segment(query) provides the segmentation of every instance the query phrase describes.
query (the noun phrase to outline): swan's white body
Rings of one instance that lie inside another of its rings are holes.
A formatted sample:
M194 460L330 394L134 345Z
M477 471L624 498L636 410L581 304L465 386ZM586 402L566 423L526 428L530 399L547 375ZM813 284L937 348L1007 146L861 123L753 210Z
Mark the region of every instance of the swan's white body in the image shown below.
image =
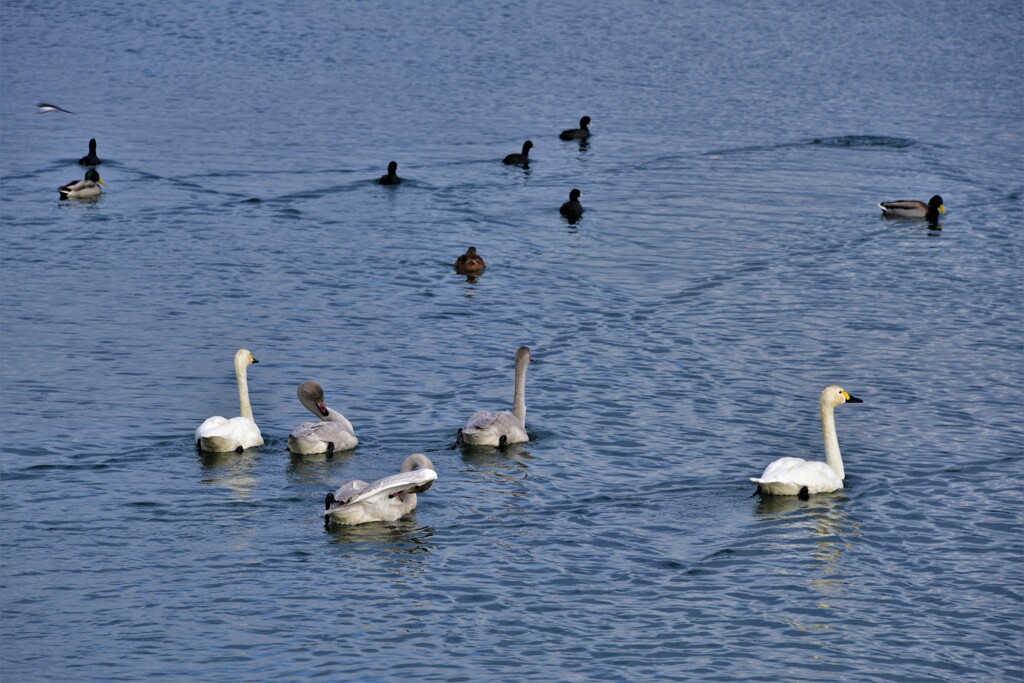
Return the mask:
M210 417L201 424L196 431L194 440L200 450L208 452L221 452L240 451L265 444L260 431L253 418L248 391L246 372L248 365L258 362L247 349L240 349L235 353L234 362L240 405L240 416L229 419L219 416Z
M758 486L759 492L768 495L807 495L830 492L842 489L845 473L835 428L834 408L847 402L862 403L839 386L828 386L820 396L820 413L824 437L826 461L809 461L799 458L787 457L776 460L765 469L760 478L751 478Z
M501 445L504 436L504 444L509 444L529 441L529 437L525 429L525 377L527 368L531 360L530 349L524 346L517 349L516 358L515 385L513 407L513 412L501 412L495 413L480 411L474 414L460 431L460 440L469 445L480 446L484 445L495 446Z
M391 475L369 484L360 480L348 480L335 493L327 495L325 517L334 523L350 525L371 522L384 522L397 520L415 509L417 505L417 494L427 491L437 477L431 461L424 454L414 454L404 461L399 474Z
M349 450L359 445L352 424L340 413L327 407L324 402L323 388L316 382L308 381L298 387L297 396L304 407L318 417L322 421L303 423L293 430L288 439L288 450L296 454L313 454Z

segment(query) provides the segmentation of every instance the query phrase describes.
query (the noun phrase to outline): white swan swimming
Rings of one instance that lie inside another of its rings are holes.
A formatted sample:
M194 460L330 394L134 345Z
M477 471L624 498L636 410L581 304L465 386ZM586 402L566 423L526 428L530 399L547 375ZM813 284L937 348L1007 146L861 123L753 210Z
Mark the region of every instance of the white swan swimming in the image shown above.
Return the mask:
M764 471L760 478L751 478L758 486L757 493L768 495L796 495L805 500L810 494L833 492L842 489L845 476L834 420L834 408L845 403L863 403L861 399L852 396L843 388L833 385L825 388L820 396L820 413L824 437L826 461L807 461L801 458L785 457L772 462Z
M424 492L430 488L437 475L429 458L422 454L415 454L408 457L403 463L399 474L391 475L369 484L359 480L346 481L336 492L327 494L325 501L325 521L349 525L381 521L394 521L414 510L417 505L417 494Z
M321 422L304 422L292 431L288 439L288 450L296 454L308 454L327 453L332 456L335 451L349 450L358 446L358 441L351 423L340 413L326 406L322 387L316 381L308 381L299 385L297 392L298 399L305 408L320 418Z
M525 428L525 418L526 412L524 391L526 371L532 358L530 349L523 345L516 351L515 362L515 387L512 413L506 412L493 413L482 411L475 413L459 431L456 443L464 443L470 445L486 445L502 447L508 444L530 441Z
M260 431L253 418L249 397L246 373L248 365L258 363L248 349L239 349L234 356L234 365L238 388L241 416L229 419L219 416L210 417L199 426L195 433L195 440L197 448L202 451L213 452L238 452L264 444Z

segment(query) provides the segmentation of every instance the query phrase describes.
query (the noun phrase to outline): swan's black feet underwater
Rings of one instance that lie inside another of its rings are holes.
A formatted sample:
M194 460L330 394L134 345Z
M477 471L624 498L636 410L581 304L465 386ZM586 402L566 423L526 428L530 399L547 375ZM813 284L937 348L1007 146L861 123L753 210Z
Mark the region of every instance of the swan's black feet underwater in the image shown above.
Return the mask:
M498 448L503 449L507 446L507 435L501 435L498 441Z
M327 445L327 457L329 458L333 458L335 447L333 442L328 442Z
M333 493L327 493L325 501L325 511L330 508L334 501L334 497Z
M197 439L196 442L196 450L201 452L202 451L201 444L201 439Z
M798 498L805 501L809 500L809 489L805 486L800 489L798 494Z
M760 485L758 485L755 491L752 495L751 497L763 495L763 493L762 489Z
M242 453L244 450L245 449L241 446L238 446L235 450L236 453Z
M450 450L453 450L459 446L464 444L463 433L463 429L459 427L455 441L450 448Z

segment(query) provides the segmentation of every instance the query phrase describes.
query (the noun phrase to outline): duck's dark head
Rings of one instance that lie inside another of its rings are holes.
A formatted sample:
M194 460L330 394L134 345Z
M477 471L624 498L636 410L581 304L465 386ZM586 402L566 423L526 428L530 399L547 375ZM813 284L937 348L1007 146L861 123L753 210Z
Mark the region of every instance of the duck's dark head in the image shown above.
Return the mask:
M583 116L580 121L580 129L587 129L591 121L590 116Z
M94 182L103 185L107 185L100 177L98 171L91 169L86 172L85 176L85 180Z
M397 174L396 173L398 166L397 161L391 161L388 165L388 174L391 175Z
M941 214L946 214L947 212L944 206L943 198L939 195L935 195L929 200L928 204L929 208L933 213L937 211L943 213Z
M577 201L582 195L580 190L575 188L570 191L569 197L570 201Z
M528 140L524 142L522 149L522 154L526 156L531 148L532 150L533 145L532 141Z

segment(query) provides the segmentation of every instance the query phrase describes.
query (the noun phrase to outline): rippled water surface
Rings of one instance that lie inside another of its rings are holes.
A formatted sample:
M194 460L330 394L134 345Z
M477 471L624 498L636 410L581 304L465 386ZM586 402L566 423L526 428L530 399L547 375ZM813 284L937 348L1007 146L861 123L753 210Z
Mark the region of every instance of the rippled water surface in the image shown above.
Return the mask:
M2 236L1 676L6 680L787 680L1021 680L1024 645L1022 178L1024 174L1024 19L1020 2L597 3L325 4L301 0L261 10L233 3L4 2L0 21ZM324 529L323 496L346 479L389 475L414 451L431 457L439 477L414 514L395 523ZM865 400L836 410L848 488L808 500L755 498L749 478L778 456L823 457L817 395L833 382ZM526 383L530 442L503 451L450 449L457 428L476 410L511 406L513 351L524 343L535 353ZM241 454L197 455L191 434L206 416L238 414L231 355L244 345L261 361L248 372L254 413L267 444ZM296 384L314 378L358 430L360 447L332 458L288 454L287 433L310 417L294 398ZM96 137L107 189L96 203L58 202L56 187L77 177L89 137ZM940 225L880 219L875 202L942 194L949 212ZM452 260L474 244L490 265L475 282L452 272ZM572 187L583 189L584 219L571 226L556 211ZM557 139L585 113L594 119L589 144ZM528 171L499 163L529 138L535 143ZM394 189L374 184L392 158L407 181ZM58 103L76 114L35 114L37 101Z

